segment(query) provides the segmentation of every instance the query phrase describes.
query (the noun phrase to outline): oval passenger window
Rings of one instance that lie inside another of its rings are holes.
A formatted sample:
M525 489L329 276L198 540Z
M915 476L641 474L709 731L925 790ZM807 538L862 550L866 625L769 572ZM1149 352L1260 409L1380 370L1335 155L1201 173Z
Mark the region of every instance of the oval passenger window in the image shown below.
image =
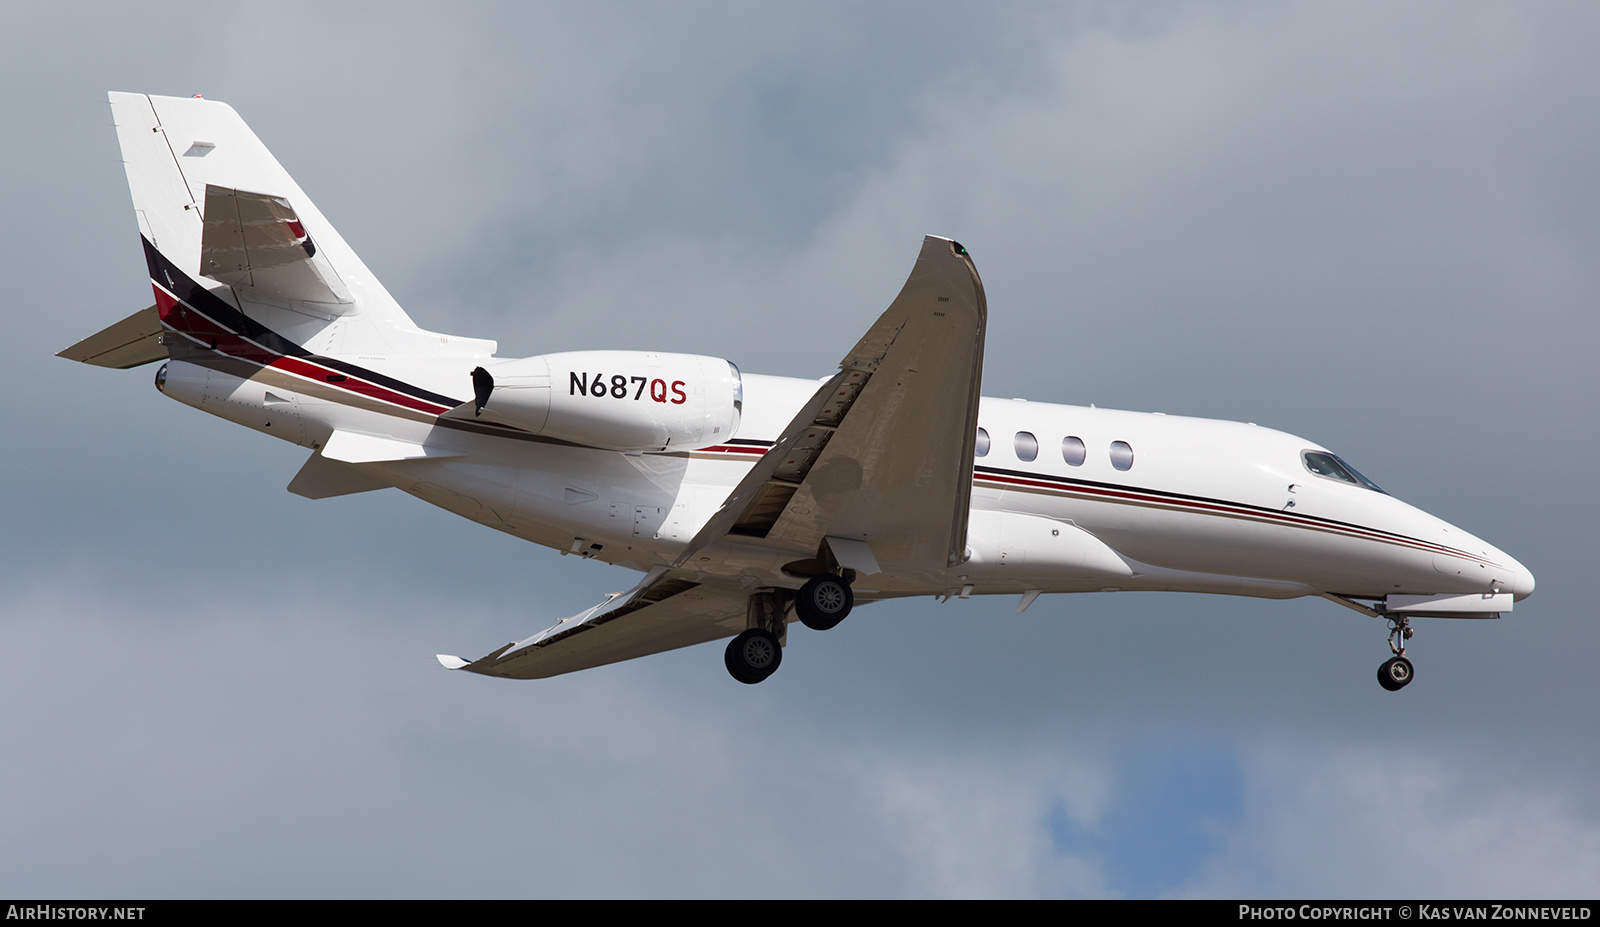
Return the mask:
M980 427L977 431L975 454L976 457L984 457L989 453L990 447L990 437L988 433L985 429Z
M1036 437L1028 432L1017 432L1014 439L1014 446L1017 458L1022 461L1032 461L1037 458L1039 446Z
M1132 448L1128 443L1121 441L1114 441L1110 449L1110 459L1114 468L1121 471L1126 471L1132 468L1134 458Z
M1086 461L1086 448L1082 439L1076 436L1068 436L1062 440L1062 454L1066 463L1072 466L1080 466Z

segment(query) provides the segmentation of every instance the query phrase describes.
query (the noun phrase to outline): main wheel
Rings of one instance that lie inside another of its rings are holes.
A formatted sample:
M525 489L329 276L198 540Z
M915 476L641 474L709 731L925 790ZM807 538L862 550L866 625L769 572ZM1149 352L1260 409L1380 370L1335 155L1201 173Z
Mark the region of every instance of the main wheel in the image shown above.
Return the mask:
M807 627L818 631L828 630L838 625L850 612L853 606L853 595L850 585L836 575L816 576L804 584L796 594L795 607L798 618Z
M1414 675L1414 670L1410 661L1404 657L1396 656L1382 664L1378 671L1378 680L1384 689L1391 691L1397 691L1411 682Z
M725 665L731 676L739 682L752 685L763 681L775 672L781 663L782 650L777 637L764 629L748 629L734 638L729 644L725 652Z

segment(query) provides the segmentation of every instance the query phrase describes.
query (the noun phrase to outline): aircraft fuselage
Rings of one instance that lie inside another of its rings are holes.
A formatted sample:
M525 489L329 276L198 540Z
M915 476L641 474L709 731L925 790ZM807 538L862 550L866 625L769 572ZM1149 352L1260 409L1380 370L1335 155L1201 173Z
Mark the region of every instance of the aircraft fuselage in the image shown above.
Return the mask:
M936 569L893 570L857 580L858 597L1140 590L1207 592L1281 598L1328 593L1356 597L1509 592L1519 600L1533 591L1533 576L1512 558L1472 535L1385 493L1309 471L1303 454L1327 449L1292 435L1252 424L985 397L978 417L989 447L975 462L967 561ZM537 544L642 571L673 561L818 385L814 381L745 374L742 426L729 440L689 451L626 453L467 427L387 408L384 401L270 366L253 372L213 359L199 363L174 361L165 366L163 392L179 401L293 443L320 450L335 431L376 435L454 455L365 463L362 468L432 504ZM755 586L798 587L802 581L782 568L808 551L779 552L731 539L701 553L708 571L737 572ZM388 365L391 377L443 395L462 392L466 366L431 361Z

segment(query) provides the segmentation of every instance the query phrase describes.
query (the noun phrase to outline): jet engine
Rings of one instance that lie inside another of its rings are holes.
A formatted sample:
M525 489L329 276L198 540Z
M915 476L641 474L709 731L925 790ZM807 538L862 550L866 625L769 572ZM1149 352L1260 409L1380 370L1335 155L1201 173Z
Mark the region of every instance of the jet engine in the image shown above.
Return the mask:
M736 434L742 414L742 379L736 366L723 359L705 356L618 351L594 351L551 354L495 363L472 371L475 413L479 419L511 425L533 433L588 446L624 451L657 451L700 448L725 442Z

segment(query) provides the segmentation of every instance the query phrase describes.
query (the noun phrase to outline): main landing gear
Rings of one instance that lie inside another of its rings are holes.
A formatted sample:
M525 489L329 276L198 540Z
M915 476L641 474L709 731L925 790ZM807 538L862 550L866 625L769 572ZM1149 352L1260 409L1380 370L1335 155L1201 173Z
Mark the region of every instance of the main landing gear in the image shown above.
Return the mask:
M853 594L850 584L854 577L853 571L845 570L843 575L823 574L811 578L796 593L785 590L764 590L750 596L747 620L748 628L730 641L725 652L725 666L732 677L739 682L752 685L762 682L776 671L781 663L788 608L792 605L799 620L813 630L828 630L838 625L850 612L853 606Z
M1390 624L1389 645L1394 656L1380 666L1377 675L1380 686L1389 691L1397 691L1411 682L1414 675L1413 665L1405 655L1405 643L1414 635L1408 617L1404 615L1385 615Z
M850 612L853 606L853 595L849 581L839 576L826 574L814 577L805 583L796 594L794 605L797 616L804 625L812 630L825 631L836 627Z
M741 633L731 640L725 652L725 665L731 676L739 682L752 685L764 681L781 665L782 649L778 636L764 628L752 628Z
M725 666L732 677L742 683L752 685L763 681L775 672L781 663L783 645L786 634L785 614L787 610L787 599L793 593L780 589L768 589L753 593L748 599L747 612L747 629L730 641L725 652Z

